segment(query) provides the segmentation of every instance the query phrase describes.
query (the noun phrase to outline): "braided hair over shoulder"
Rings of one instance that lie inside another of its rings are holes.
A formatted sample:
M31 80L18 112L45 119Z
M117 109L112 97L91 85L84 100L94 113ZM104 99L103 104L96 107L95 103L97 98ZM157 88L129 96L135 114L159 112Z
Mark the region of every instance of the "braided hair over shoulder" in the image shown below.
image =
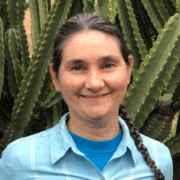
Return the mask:
M164 180L164 176L161 172L157 167L155 164L155 163L151 158L149 153L147 149L144 145L141 137L138 130L136 128L134 122L133 122L131 117L128 114L123 105L120 105L119 112L119 114L121 117L126 123L129 129L131 137L134 139L135 144L137 148L141 153L142 154L144 159L149 166L150 166L151 170L155 172L155 174L154 178L157 180Z

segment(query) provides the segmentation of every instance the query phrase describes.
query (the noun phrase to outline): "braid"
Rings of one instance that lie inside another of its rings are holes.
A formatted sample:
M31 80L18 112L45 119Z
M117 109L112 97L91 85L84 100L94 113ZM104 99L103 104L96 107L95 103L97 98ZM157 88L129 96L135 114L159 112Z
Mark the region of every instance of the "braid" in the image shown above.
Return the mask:
M128 114L124 107L121 105L119 110L119 114L126 123L129 129L131 135L134 140L135 144L137 148L141 153L142 154L144 159L146 162L155 173L155 176L154 176L156 180L164 180L164 176L161 172L157 167L155 164L155 163L151 158L149 153L147 149L144 145L141 137L138 130L136 128L134 122L133 122L131 117Z

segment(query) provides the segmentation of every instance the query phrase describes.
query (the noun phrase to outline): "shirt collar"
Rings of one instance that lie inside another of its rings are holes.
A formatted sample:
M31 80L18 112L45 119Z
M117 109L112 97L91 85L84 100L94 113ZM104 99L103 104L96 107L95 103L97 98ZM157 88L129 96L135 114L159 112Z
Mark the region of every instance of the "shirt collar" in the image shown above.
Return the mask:
M69 118L69 112L68 112L62 116L59 123L55 126L53 128L51 132L50 139L50 149L51 159L51 163L54 164L62 157L66 154L69 149L71 149L77 154L83 156L81 155L85 155L77 149L76 145L71 136L67 128L66 123ZM128 147L131 152L132 158L134 163L136 163L137 156L136 154L137 150L134 141L130 135L129 130L126 124L123 119L119 116L118 115L118 119L123 131L122 139L116 151L115 158L118 157L122 156L127 150Z
M62 157L66 154L69 149L71 148L76 154L83 155L77 148L75 143L72 138L67 128L66 123L69 118L69 112L65 114L64 114L61 118L59 123L55 126L54 125L52 132L51 130L50 141L50 149L51 159L51 163L54 164Z
M134 141L130 134L128 127L124 120L119 116L118 115L118 119L123 132L122 135L122 139L116 151L117 158L118 157L119 157L123 155L125 152L126 154L127 148L130 150L131 154L134 164L138 163L137 162L137 154L138 150L137 149Z

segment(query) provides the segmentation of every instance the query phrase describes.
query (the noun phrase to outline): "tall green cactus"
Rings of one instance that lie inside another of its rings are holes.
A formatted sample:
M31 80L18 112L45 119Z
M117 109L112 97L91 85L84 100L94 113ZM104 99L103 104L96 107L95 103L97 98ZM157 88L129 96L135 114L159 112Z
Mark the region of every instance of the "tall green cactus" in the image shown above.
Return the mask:
M116 9L116 0L95 0L94 3L94 13L102 16L103 17L104 17L110 21L114 24L115 23Z
M40 90L43 84L39 82L43 82L45 77L44 75L45 73L50 60L50 53L52 49L53 43L53 37L59 28L63 23L66 17L71 4L71 0L67 1L64 3L60 1L57 0L54 5L52 10L50 11L54 11L53 15L50 19L50 24L48 21L44 26L44 28L48 30L45 33L40 35L44 37L43 38L41 44L38 51L39 51L37 56L36 51L32 58L33 64L29 66L22 82L22 85L19 90L19 94L15 103L12 113L12 120L11 120L14 125L14 129L10 135L9 136L8 140L9 142L21 136L23 128L25 127L37 99L40 93ZM4 142L3 139L2 142Z
M31 0L30 2L29 0L29 5L31 13L30 12L31 16L31 28L32 44L33 48L35 48L36 44L37 39L38 40L41 29L40 28L40 21L39 16L40 16L38 8L38 0Z
M159 35L156 41L151 49L149 53L145 58L140 67L136 75L133 83L128 91L126 96L123 102L128 112L129 112L133 119L135 119L137 128L141 128L143 121L147 119L148 114L152 111L155 104L163 89L170 78L170 76L173 72L174 68L178 62L178 56L180 56L178 48L179 46L180 26L180 15L176 14L170 18L166 25ZM177 42L178 46L175 46Z
M137 26L137 22L135 18L130 0L118 0L117 3L117 8L121 22L122 30L124 37L125 41L127 42L127 46L131 49L135 59L133 69L132 74L135 75L137 70L138 70L141 63L147 54L147 52L144 44L138 29Z
M65 0L56 0L51 8L50 0L32 0L28 2L31 15L32 29L32 40L33 54L31 59L27 39L27 35L23 24L26 5L26 0L6 0L0 2L0 85L1 103L9 99L4 94L8 94L13 106L12 110L6 110L5 114L0 114L0 131L3 135L0 139L0 151L1 153L7 144L16 139L27 135L31 132L35 132L33 128L34 123L33 119L45 119L47 125L44 129L51 127L58 123L62 113L63 107L61 103L62 98L62 94L57 92L54 87L51 78L47 69L51 59L51 54L54 38L57 31L66 20L78 13L95 13L107 19L117 26L123 35L127 45L134 57L135 61L132 74L133 81L128 90L124 99L123 103L126 109L132 117L137 127L141 133L165 143L170 148L173 158L180 157L180 135L178 133L166 143L166 139L171 131L172 123L175 116L180 109L180 32L180 1L178 0L134 0ZM168 101L163 100L168 92ZM7 118L5 120L1 119L2 115ZM5 106L1 112L4 113Z
M24 75L29 65L30 59L28 47L27 37L24 26L23 22L25 13L25 2L27 1L23 0L18 0L19 6L18 22L19 36L20 40L20 44L22 59L21 58L22 62L22 69Z
M7 63L8 79L8 83L11 95L15 98L13 99L16 99L19 91L18 90L18 86L16 81L15 74L13 66L12 59L10 55L9 46L8 39L8 35L9 35L8 31L6 31L4 39L4 45L5 49L4 52Z
M11 59L12 57L12 62L15 74L16 82L17 86L18 86L17 88L19 89L21 84L22 78L22 72L19 59L18 58L19 46L18 37L17 33L15 29L10 29L9 31L8 42L10 53Z
M17 0L7 0L6 4L7 3L8 18L9 16L10 27L13 28L17 29L18 19L18 11L15 9L18 9L18 5Z

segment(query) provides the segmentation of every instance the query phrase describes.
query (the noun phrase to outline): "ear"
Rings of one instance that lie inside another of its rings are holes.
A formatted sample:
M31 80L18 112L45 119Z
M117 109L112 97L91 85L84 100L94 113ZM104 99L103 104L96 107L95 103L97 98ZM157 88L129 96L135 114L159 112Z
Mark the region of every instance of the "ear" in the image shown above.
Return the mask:
M131 72L133 67L134 59L132 55L129 55L128 58L129 63L128 68L128 84L130 84L131 76Z
M52 80L57 92L61 92L60 84L57 74L54 72L53 67L53 63L51 63L49 67L49 72L52 78Z

